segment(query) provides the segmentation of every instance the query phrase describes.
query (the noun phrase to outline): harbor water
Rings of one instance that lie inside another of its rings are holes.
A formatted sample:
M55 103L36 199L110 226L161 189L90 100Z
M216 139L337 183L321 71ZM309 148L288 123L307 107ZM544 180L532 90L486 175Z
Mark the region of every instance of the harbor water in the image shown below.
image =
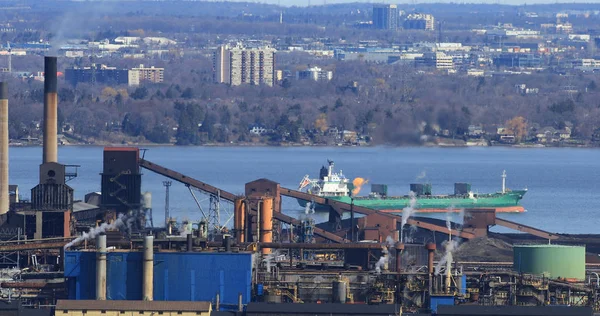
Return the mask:
M313 178L317 177L320 167L327 164L327 159L334 160L336 170L342 169L347 178L363 177L371 183L388 184L389 195L408 195L409 183L430 183L434 194L452 193L454 182L471 182L473 192L486 193L501 191L501 171L507 170L507 188L529 190L521 202L527 212L519 214L499 214L500 217L553 232L566 233L598 233L600 206L600 150L572 148L512 148L500 147L478 148L427 148L415 147L399 148L377 147L150 147L145 153L145 159L236 194L243 194L245 183L261 178L271 179L286 187L296 189L303 176L308 174ZM67 183L75 189L75 199L82 199L86 193L100 191L100 178L103 147L64 146L59 148L59 163L80 165L78 177ZM42 147L10 147L10 184L18 184L22 198L29 198L31 188L37 184L39 175L38 167L42 159ZM170 208L172 217L196 221L202 216L186 185L174 182L170 189ZM155 226L163 226L165 190L162 182L168 179L143 169L143 190L152 192L152 202ZM293 200L286 198L283 203L284 211L294 217L303 214L305 210ZM209 197L198 191L194 191L203 208L208 208ZM224 202L221 208L222 218L231 213L232 206ZM368 183L359 194L368 194L370 187ZM445 214L431 214L426 216L446 218ZM322 214L314 214L317 220L327 218ZM494 228L493 231L509 232L509 230Z

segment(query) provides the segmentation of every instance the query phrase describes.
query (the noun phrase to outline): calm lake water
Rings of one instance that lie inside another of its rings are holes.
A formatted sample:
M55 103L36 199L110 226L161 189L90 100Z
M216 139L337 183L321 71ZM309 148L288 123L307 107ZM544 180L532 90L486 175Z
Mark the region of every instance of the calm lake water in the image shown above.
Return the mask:
M317 178L320 167L327 164L327 159L335 160L336 169L341 169L348 178L363 177L374 183L387 184L391 195L408 194L410 182L427 182L432 184L434 194L452 193L454 182L470 182L474 192L489 193L501 190L501 174L504 169L508 175L506 187L516 189L527 188L529 191L521 203L528 212L520 214L501 214L500 217L554 232L575 233L600 233L600 149L547 148L523 149L499 147L483 148L392 148L382 147L360 148L318 148L310 147L288 148L266 147L152 147L144 153L146 159L233 193L240 194L244 192L244 184L260 178L272 179L285 187L296 188L302 177L307 174ZM74 188L76 199L82 199L87 192L100 191L100 175L102 167L102 147L68 147L59 147L59 162L80 165L79 177L68 183ZM10 152L10 183L19 185L21 196L28 198L32 187L38 182L38 168L42 158L42 147L11 147ZM201 216L192 196L185 185L174 182L171 188L170 201L171 214L180 219L198 220ZM144 170L142 190L152 192L155 224L161 225L164 220L165 189L162 184L164 177ZM285 212L295 216L304 210L293 200L284 199ZM195 192L204 208L208 208L208 196ZM231 205L223 205L223 216L231 212ZM430 215L444 219L444 214ZM370 191L368 184L363 193ZM323 215L316 214L317 217L325 219ZM494 231L509 231L495 228Z

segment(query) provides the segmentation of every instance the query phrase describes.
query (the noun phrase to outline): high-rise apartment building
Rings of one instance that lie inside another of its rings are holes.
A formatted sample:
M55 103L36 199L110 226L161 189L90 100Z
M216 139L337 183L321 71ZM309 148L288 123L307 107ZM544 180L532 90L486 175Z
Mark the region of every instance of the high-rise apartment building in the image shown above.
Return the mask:
M397 29L399 24L399 13L397 5L391 4L387 4L383 5L373 5L373 24L374 28L378 29L382 29L393 30Z
M276 50L271 48L246 48L238 44L236 47L231 48L228 46L221 46L213 53L213 77L215 82L233 85L249 84L256 85L263 85L273 86L276 78L275 73L275 54Z
M414 29L432 31L435 29L435 18L430 14L411 14L406 17L403 26L406 29Z

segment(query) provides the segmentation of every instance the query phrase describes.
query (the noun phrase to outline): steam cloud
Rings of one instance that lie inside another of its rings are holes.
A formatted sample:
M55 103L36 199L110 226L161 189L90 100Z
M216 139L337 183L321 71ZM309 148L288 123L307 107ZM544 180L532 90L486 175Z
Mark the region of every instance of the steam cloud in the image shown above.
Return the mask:
M401 243L403 240L403 235L404 227L406 224L408 220L415 212L415 208L417 203L416 194L412 191L410 191L409 194L410 201L408 206L403 209L402 214L402 220L400 238Z
M416 180L420 180L426 178L427 174L426 176L426 171L424 170L423 169L415 179Z
M379 274L388 262L389 259L388 254L387 248L384 247L383 251L383 255L380 258L375 265L375 272Z
M98 235L104 233L109 230L120 229L125 229L130 232L131 226L136 217L132 216L130 217L120 213L118 217L112 224L104 223L97 227L92 227L87 233L83 231L82 235L73 240L64 246L64 250L74 245L77 245L83 241L88 240L94 239Z
M440 270L444 265L446 267L446 271L449 271L451 268L453 260L453 252L456 251L460 244L460 237L455 235L455 238L451 240L444 242L443 244L445 248L445 254L435 267L435 274L440 274ZM446 226L448 229L450 235L452 231L452 219L454 208L451 206L446 214ZM458 215L464 226L464 209L460 209ZM462 230L462 224L457 231L459 235Z
M305 215L307 215L314 214L315 212L314 205L316 204L313 202L307 202L305 208Z
M395 243L394 239L390 236L387 236L386 239L386 243L388 247L389 248L393 248L395 247Z
M189 234L193 233L192 228L192 224L191 222L186 220L182 224L182 228L180 234L181 237L185 237Z

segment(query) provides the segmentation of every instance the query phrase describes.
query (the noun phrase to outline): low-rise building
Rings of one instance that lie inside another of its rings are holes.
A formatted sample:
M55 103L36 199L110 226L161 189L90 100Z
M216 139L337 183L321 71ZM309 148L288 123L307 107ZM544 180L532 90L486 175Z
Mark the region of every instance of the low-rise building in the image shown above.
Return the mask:
M316 67L309 67L309 68L305 70L297 71L296 76L297 80L303 80L308 79L316 81L328 81L332 80L333 76L333 72L331 71L324 70L319 67L314 66Z
M55 311L57 315L72 316L136 316L142 314L170 316L210 316L212 309L210 302L182 301L139 301L117 300L58 300Z
M434 53L426 53L421 57L416 57L415 60L416 65L419 66L435 67L437 69L454 69L454 64L452 56L449 56L442 52L436 52Z

